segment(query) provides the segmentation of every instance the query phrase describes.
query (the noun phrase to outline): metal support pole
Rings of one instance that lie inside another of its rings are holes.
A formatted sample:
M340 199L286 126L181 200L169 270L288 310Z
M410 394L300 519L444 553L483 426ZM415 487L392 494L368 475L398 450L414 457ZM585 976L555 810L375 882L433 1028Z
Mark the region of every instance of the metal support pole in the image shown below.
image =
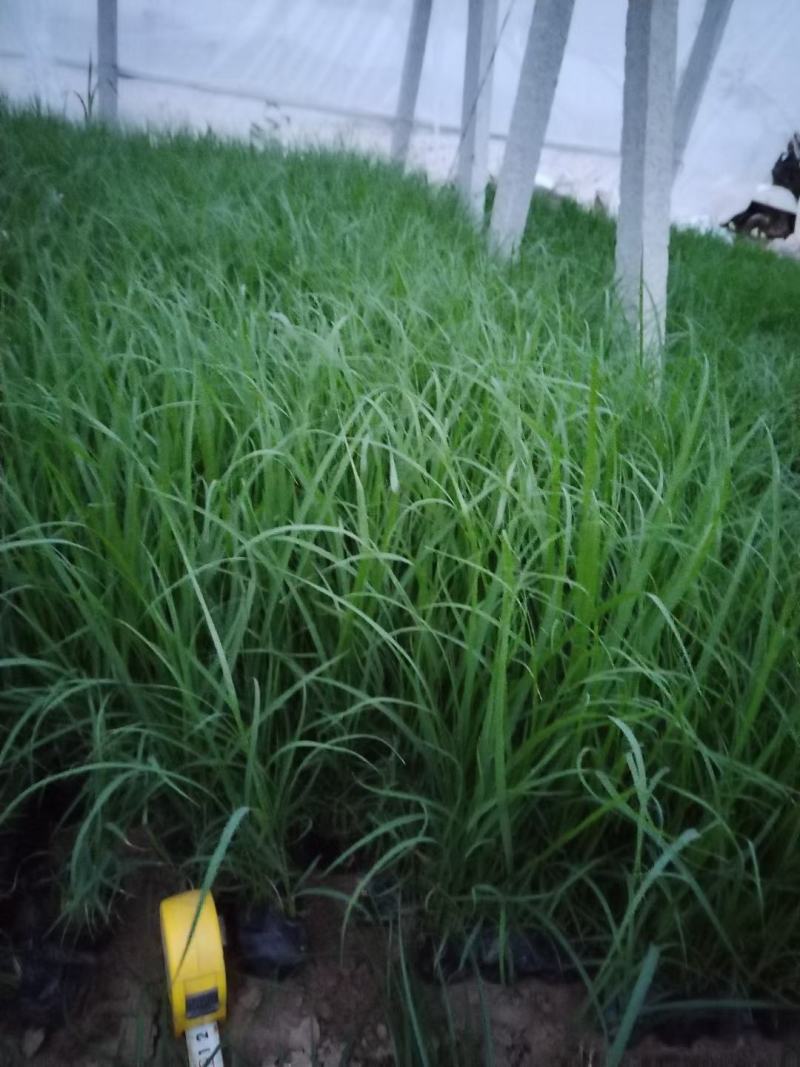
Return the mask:
M117 117L118 91L118 44L117 21L117 0L97 0L98 66L97 74L98 114L101 121L114 122Z
M719 49L734 0L706 0L702 17L678 89L675 108L673 176L680 168L708 79Z
M429 28L432 4L432 0L414 0L403 67L397 112L392 132L391 155L394 160L402 164L406 163L408 154Z
M461 137L458 155L458 187L476 216L482 219L488 172L488 156L491 113L492 79L496 41L498 0L468 0L469 7L462 107Z
M535 180L564 53L575 0L537 0L534 10L521 70L502 167L499 175L491 222L491 236L494 247L510 255L522 240L535 184Z
M625 314L638 331L643 354L652 361L656 387L660 380L661 362L660 345L663 341L666 313L671 186L672 182L673 131L678 0L629 0L627 16L619 213L617 226L616 267L619 293Z

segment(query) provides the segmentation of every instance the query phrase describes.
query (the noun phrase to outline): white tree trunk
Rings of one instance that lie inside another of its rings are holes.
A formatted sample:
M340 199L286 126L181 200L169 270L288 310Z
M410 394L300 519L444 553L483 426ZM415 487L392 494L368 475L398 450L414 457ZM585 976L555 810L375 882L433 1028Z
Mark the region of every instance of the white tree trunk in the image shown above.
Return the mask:
M664 337L666 310L672 166L678 0L629 0L627 17L619 214L617 226L616 267L619 295L626 316L638 332L642 350L652 362L656 385L660 378L661 360L660 347Z
M477 218L482 218L488 173L488 160L494 56L496 45L498 0L469 0L469 9L462 106L461 138L458 156L458 186Z
M432 0L414 0L406 48L396 117L392 132L391 155L394 160L404 165L407 159L428 35L432 4Z
M100 120L112 122L117 119L118 92L118 45L117 22L117 0L97 0L98 61L97 74L98 112Z
M728 20L733 0L707 0L691 51L678 88L675 111L673 174L680 168L708 79L719 49Z
M522 238L534 189L540 158L562 62L575 0L537 0L533 15L522 65L503 162L499 176L491 221L491 237L496 248L508 254L512 253Z

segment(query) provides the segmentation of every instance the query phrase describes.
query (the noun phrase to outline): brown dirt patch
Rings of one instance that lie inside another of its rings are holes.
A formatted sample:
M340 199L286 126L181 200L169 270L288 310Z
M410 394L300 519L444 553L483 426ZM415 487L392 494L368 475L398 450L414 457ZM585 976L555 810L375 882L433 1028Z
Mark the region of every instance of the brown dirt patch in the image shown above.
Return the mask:
M233 958L229 959L230 1015L223 1028L229 1067L394 1067L391 1031L393 1012L386 985L387 934L382 929L351 924L343 948L340 939L343 905L329 897L312 897L307 913L311 958L303 970L279 983L241 975ZM23 1030L9 1021L0 1032L0 1067L175 1067L186 1062L183 1043L172 1037L167 1011L158 923L158 901L176 888L150 884L144 886L127 906L120 929L107 949L98 954L94 977L82 1007L68 1025L50 1033ZM579 1022L583 993L578 985L550 985L530 979L509 988L468 981L447 988L447 1010L440 990L423 987L420 1016L430 1030L443 1032L447 1011L463 1046L463 1067L484 1062L506 1067L603 1067L602 1042ZM671 1048L649 1037L624 1059L628 1067L800 1067L800 1051L751 1035L727 1041L698 1040L691 1048ZM492 1058L480 1051L485 1025L486 1020L492 1035ZM335 887L346 892L353 883L341 878Z

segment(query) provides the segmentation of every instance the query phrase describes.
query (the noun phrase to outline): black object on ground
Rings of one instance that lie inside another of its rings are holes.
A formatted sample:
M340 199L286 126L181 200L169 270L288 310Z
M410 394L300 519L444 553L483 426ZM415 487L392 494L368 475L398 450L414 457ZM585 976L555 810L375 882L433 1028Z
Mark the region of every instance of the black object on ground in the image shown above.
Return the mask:
M451 984L465 980L475 975L477 971L477 943L478 930L469 939L453 935L441 938L426 934L420 941L415 960L418 973L426 982Z
M256 977L283 978L305 962L308 954L308 939L304 924L299 920L291 919L266 904L253 904L239 909L235 916L235 938L243 970Z
M8 945L0 952L0 1001L7 1015L21 1025L54 1029L79 1011L92 975L95 960L92 954L65 949L57 944L45 942L20 947Z
M0 1011L18 1025L54 1030L79 1009L93 974L95 954L82 949L86 941L86 932L65 926L60 920L56 873L51 844L57 821L73 798L64 790L49 788L34 800L0 836Z
M769 239L785 239L795 231L796 213L753 199L744 211L738 213L725 222L725 227L743 235L754 236L760 235ZM772 186L788 190L796 201L800 196L800 134L795 133L786 150L778 159L771 170Z
M757 1028L751 1010L722 1006L717 1009L710 1005L698 1010L688 1003L683 1010L678 1003L667 1013L653 1016L644 1015L635 1028L634 1041L638 1041L650 1033L664 1044L673 1047L691 1047L696 1041L706 1038L720 1040L735 1040L747 1034L756 1032Z
M786 1042L793 1041L796 1045L800 1034L800 1009L789 1007L777 1007L773 1008L759 1008L753 1009L753 1019L760 1033L768 1040Z
M580 976L574 963L553 938L538 930L521 931L511 930L504 939L495 929L483 928L478 943L478 964L482 975L491 982L512 982L521 978L534 977L547 982L562 982L573 981Z
M726 227L738 233L749 236L756 236L760 234L769 239L785 239L794 232L796 218L795 214L775 208L757 201L751 201L747 208L733 217L725 223Z
M800 134L796 132L788 143L786 151L779 157L772 169L771 175L773 184L788 189L796 199L800 198Z
M631 1046L635 1046L647 1036L652 1036L666 1046L687 1049L702 1039L736 1041L748 1035L758 1034L770 1040L784 1040L797 1036L800 1017L797 1011L789 1008L781 1009L750 1008L746 998L732 992L710 991L703 994L691 994L662 986L649 992L633 1031ZM620 1022L626 1006L622 1000L617 1000L605 1009L604 1014L609 1031L614 1034Z
M369 880L364 890L365 916L366 920L382 925L386 925L394 921L399 917L402 906L402 895L400 883L391 873L379 873Z
M478 973L485 979L494 983L509 983L525 978L536 978L548 982L571 982L579 978L578 967L565 950L550 936L540 930L511 930L503 937L496 928L484 924L465 936L450 936L438 939L429 934L421 940L416 959L418 971L425 980L452 983L464 980Z

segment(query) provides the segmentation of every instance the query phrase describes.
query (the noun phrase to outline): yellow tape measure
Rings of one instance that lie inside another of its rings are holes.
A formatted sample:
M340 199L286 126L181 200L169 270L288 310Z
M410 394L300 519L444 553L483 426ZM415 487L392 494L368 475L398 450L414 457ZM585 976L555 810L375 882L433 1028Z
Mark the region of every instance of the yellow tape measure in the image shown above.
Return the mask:
M221 933L215 905L210 892L202 900L200 891L191 891L164 899L160 904L161 933L175 1036L185 1034L191 1067L223 1067L219 1044L218 1021L225 1017L227 1006L227 987Z

